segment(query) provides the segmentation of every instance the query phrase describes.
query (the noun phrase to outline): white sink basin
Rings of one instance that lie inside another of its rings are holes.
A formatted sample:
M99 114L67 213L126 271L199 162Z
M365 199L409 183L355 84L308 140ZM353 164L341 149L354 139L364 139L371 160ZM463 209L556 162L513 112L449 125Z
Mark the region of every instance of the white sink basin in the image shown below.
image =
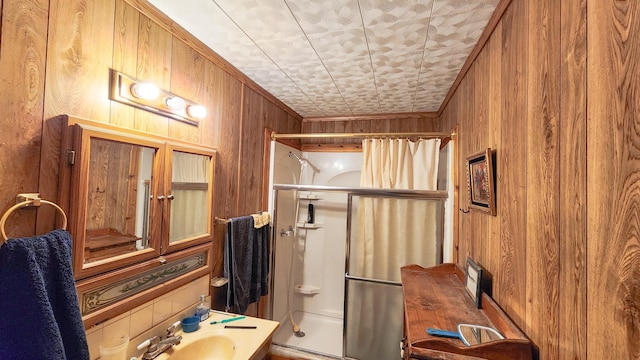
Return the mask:
M226 336L220 335L214 335L202 338L201 338L190 343L176 351L169 357L169 360L231 360L235 353L235 344L233 340Z
M241 328L226 328L226 324L220 322L237 316L237 314L214 312L207 321L201 322L198 331L185 333L179 330L177 334L182 336L182 340L179 344L172 346L154 360L259 360L263 359L268 351L272 336L279 323L274 321L256 318L248 316L232 323L233 327L242 326ZM142 334L132 342L138 344L150 337L149 334ZM141 359L142 351L137 351L136 356Z

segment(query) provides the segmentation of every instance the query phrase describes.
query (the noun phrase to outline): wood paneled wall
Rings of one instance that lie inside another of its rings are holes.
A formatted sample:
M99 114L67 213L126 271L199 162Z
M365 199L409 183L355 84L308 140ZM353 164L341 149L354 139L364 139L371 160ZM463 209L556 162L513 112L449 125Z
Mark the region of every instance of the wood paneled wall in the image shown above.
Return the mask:
M0 213L15 204L15 196L22 192L40 192L44 199L57 200L60 153L58 124L51 119L57 115L66 114L215 147L218 151L214 206L214 216L227 218L256 212L262 210L262 146L264 126L283 133L300 133L301 117L265 91L143 1L133 0L59 0L43 1L3 0L0 4L2 24L0 38L0 117L3 129L0 133ZM108 97L110 67L139 79L152 81L164 89L204 104L208 109L208 116L196 127L111 101ZM49 231L53 226L53 211L43 206L37 213L34 209L21 210L11 216L6 225L9 236L28 236ZM217 229L215 233L214 256L214 275L222 274L222 242L225 229Z
M474 258L491 273L493 280L493 297L532 340L540 359L640 359L640 266L638 204L640 174L638 121L640 114L640 7L637 1L561 0L520 1L513 0L448 102L443 106L439 130L444 131L458 124L460 193L466 194L464 158L488 147L496 150L497 184L497 217L475 212L459 215L459 263L463 264L467 256ZM466 196L461 196L461 207L466 207Z
M589 0L587 4L587 29L589 46L587 52L587 125L585 133L587 139L586 156L587 229L586 264L588 269L587 298L587 351L591 358L640 359L640 2L634 0L618 1L599 1Z
M309 121L305 119L302 125L302 133L352 133L375 132L427 132L436 131L438 118L434 115L389 114L386 116L358 116L343 120L336 118L325 119L317 117ZM310 150L314 147L321 149L323 145L336 146L344 145L353 146L357 146L361 145L361 139L335 138L329 139L305 139L301 141L305 148Z

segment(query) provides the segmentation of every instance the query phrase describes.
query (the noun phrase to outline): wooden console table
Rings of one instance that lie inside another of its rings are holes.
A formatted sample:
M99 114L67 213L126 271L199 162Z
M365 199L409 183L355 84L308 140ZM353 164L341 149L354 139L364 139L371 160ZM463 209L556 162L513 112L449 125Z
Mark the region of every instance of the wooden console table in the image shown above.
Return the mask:
M408 265L401 268L401 274L404 302L404 359L510 359L531 359L532 353L531 342L526 337L491 298L485 294L482 295L482 308L478 309L465 291L463 270L455 264L444 264L426 269L417 265ZM426 328L432 328L455 331L460 323L488 326L497 329L506 339L477 345L465 346L460 340L427 335Z

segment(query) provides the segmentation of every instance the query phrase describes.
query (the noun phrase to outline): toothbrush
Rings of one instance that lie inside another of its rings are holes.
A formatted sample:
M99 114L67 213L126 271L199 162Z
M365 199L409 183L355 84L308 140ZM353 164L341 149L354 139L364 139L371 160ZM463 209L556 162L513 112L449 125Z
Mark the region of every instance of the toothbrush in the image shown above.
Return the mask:
M243 319L245 318L244 314L243 316L239 316L234 318L225 319L218 321L213 321L209 323L211 324L220 324L229 322Z

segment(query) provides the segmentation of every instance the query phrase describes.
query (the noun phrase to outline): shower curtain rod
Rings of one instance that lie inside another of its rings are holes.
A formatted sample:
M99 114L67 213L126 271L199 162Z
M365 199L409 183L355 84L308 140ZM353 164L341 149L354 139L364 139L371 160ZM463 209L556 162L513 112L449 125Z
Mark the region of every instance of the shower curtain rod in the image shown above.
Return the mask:
M293 134L282 134L274 132L270 135L272 140L281 139L292 139L315 138L357 138L380 137L413 137L436 138L441 138L454 137L456 132L404 132L372 133L315 133Z

